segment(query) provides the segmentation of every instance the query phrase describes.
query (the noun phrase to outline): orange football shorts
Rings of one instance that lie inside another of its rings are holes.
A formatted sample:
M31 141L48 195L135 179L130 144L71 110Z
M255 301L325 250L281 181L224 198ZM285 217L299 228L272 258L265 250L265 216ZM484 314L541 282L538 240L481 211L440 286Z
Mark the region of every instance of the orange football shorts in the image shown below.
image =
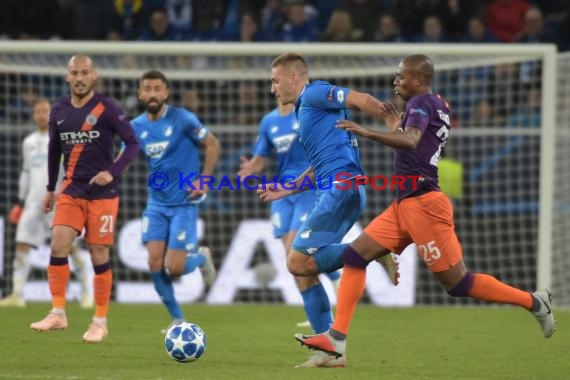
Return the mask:
M77 198L64 194L60 194L56 201L54 218L51 226L63 225L71 227L78 231L79 235L85 228L85 241L90 244L112 245L114 242L114 232L119 204L119 198L89 200L87 199Z
M432 272L439 272L447 270L456 265L462 257L462 248L455 231L453 216L453 208L449 199L441 192L433 191L414 197L406 198L400 201L395 201L380 215L375 218L365 229L366 234L379 244L395 253L400 254L410 243L415 243L420 257Z

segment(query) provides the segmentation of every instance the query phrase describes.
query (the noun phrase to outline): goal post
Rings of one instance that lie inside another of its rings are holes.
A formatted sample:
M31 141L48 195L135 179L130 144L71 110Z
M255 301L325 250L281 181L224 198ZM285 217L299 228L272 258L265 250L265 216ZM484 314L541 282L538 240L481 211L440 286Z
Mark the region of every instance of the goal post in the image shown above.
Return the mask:
M222 157L216 175L234 175L241 154L248 153L256 136L257 122L276 105L269 91L270 64L274 56L293 50L308 59L311 79L321 79L369 93L383 100L392 100L392 81L399 61L409 54L426 54L434 60L436 72L432 88L451 103L457 128L453 129L445 156L464 173L453 178L461 189L454 200L458 233L463 245L466 262L472 271L488 272L511 284L528 290L559 284L557 263L552 262L565 247L554 243L558 192L560 149L557 126L560 121L560 104L569 103L570 91L556 93L557 87L564 79L556 64L568 70L568 64L560 65L560 60L569 57L558 54L554 45L532 44L279 44L98 42L26 41L0 41L0 132L4 136L0 143L0 178L0 195L5 201L0 210L6 216L10 202L15 201L19 160L19 144L29 129L29 97L42 96L54 101L68 92L63 79L68 58L77 53L89 54L94 59L100 78L98 89L115 99L130 117L142 111L136 100L137 79L147 69L160 69L171 81L171 100L173 104L191 108L222 142ZM204 242L213 248L217 265L221 267L243 221L269 219L266 205L260 203L251 191L219 191L212 194L200 211L204 220ZM145 200L146 170L140 160L124 176L121 187L120 228L139 218ZM447 298L421 263L414 286L415 302L419 304L449 304L465 302ZM368 173L387 175L391 173L392 150L360 139L362 160ZM137 268L119 253L114 266L118 274L117 281L148 281L143 262ZM368 189L368 205L360 223L366 224L387 206L393 197L392 192L374 192ZM8 226L4 248L4 272L0 280L2 294L9 290L13 249L13 227ZM280 299L274 293L249 289L243 290L235 300L271 302ZM264 249L252 243L253 263L266 261ZM352 115L367 126L374 123L355 110ZM570 294L562 302L570 306Z

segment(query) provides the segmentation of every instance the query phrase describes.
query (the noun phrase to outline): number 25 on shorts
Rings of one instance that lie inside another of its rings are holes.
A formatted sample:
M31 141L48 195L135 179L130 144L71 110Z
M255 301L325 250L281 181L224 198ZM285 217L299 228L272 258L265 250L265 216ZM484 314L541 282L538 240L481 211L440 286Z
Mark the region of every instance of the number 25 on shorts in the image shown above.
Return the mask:
M419 244L418 246L419 252L425 263L429 266L435 263L441 256L441 252L439 248L435 245L435 241L431 241L426 244Z

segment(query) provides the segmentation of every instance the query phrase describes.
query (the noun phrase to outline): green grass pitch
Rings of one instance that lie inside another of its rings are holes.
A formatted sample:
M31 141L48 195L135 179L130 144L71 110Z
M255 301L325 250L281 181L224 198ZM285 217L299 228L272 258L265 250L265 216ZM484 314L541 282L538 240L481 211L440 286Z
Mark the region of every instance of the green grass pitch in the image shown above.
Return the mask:
M0 379L50 379L57 380L106 379L153 380L182 379L202 380L211 379L347 379L351 380L374 379L570 379L570 311L557 311L558 330L550 340L544 340L537 323L530 314L514 307L476 307L387 309L360 305L356 314L349 339L348 367L339 369L293 369L294 365L306 360L309 351L295 342L292 335L296 332L309 332L294 325L305 317L301 308L278 305L238 305L232 306L184 305L187 316L205 330L208 342L205 355L195 363L179 364L166 355L160 330L169 323L165 309L160 305L112 305L110 313L110 335L102 344L92 345L82 343L81 338L90 320L92 312L79 309L75 304L69 304L67 312L70 325L68 331L45 333L31 332L28 324L43 317L50 305L31 303L24 309L0 309Z

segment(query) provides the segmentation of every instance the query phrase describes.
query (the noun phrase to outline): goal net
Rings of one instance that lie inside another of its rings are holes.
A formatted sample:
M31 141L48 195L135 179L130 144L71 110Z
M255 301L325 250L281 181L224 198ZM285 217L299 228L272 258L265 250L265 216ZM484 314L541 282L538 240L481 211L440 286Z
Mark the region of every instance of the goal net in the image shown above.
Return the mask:
M570 183L568 179L570 175L570 152L568 148L570 143L570 53L558 54L557 65L557 90L555 103L556 109L555 136L554 179L553 189L554 209L552 219L552 253L551 264L552 290L558 299L556 301L559 305L570 306L570 262L568 252L570 245L570 206Z
M76 52L88 53L94 60L100 78L97 89L116 100L130 117L143 111L137 101L137 78L148 69L161 69L171 82L171 104L190 108L216 134L222 145L222 155L215 177L235 174L242 155L250 153L260 119L276 105L269 88L270 63L275 56L288 51L300 52L308 59L311 77L372 94L382 100L392 100L403 110L403 104L392 95L392 84L397 65L404 56L415 53L428 54L437 66L432 89L446 98L453 108L453 130L440 167L442 185L454 202L457 231L463 245L464 260L472 272L487 272L510 284L528 290L553 284L557 303L570 304L566 231L570 228L567 181L558 181L554 174L568 173L570 158L565 148L570 139L570 110L569 56L558 56L560 71L556 71L556 52L550 45L512 46L333 44L298 45L276 44L151 44L129 43L26 43L0 42L0 142L0 212L5 216L17 196L21 141L30 130L30 104L39 96L55 101L68 92L64 78L67 59ZM201 207L201 241L212 249L220 276L205 298L209 302L301 302L285 269L283 247L272 236L267 206L259 201L253 191L224 189L211 192ZM157 301L147 272L146 254L140 243L140 216L145 203L148 172L141 158L123 176L121 183L121 204L113 262L115 274L115 299L121 302ZM449 297L416 256L413 247L401 257L405 271L400 287L392 289L379 270L369 277L365 302L380 303L384 297L390 305L474 303ZM362 161L369 174L391 175L393 150L360 139ZM6 222L0 288L4 295L11 289L11 270L14 247L14 227ZM393 192L368 190L367 208L359 223L363 226L390 204ZM184 277L177 285L177 295L184 301L195 301L205 294L198 274ZM36 252L31 282L43 286L42 297L46 297L45 274L48 253L46 249ZM382 128L355 110L354 120ZM32 300L38 297L30 290L26 293Z

